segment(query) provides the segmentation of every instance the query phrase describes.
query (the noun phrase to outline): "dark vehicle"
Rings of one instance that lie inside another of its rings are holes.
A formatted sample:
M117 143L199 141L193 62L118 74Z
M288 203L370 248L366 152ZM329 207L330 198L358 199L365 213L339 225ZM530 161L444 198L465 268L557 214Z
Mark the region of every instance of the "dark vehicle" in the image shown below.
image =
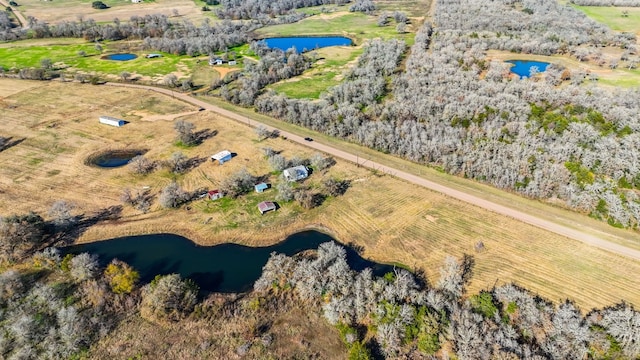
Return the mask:
M304 139L305 141L309 141L309 142L313 141L313 139L309 137L305 137Z
M199 108L198 112L199 111L203 111L206 109L204 108Z

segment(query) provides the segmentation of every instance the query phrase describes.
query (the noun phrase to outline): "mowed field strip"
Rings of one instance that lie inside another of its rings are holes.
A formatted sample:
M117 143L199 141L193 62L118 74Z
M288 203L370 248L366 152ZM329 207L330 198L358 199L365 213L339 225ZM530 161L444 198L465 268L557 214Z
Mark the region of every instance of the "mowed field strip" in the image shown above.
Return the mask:
M513 281L553 300L570 298L583 308L603 306L622 300L640 305L640 262L571 240L561 236L387 175L338 159L338 163L326 173L313 174L310 180L333 177L351 180L352 186L343 197L329 199L319 208L308 211L287 203L277 212L260 217L253 203L261 198L252 194L227 208L202 200L192 203L189 209L163 210L154 202L151 213L143 214L126 207L120 219L89 228L77 241L86 242L133 234L168 232L184 235L203 245L232 242L256 246L273 244L291 233L310 226L327 230L339 240L364 246L364 256L378 261L398 262L412 268L424 268L431 282L438 278L438 269L446 255L460 256L471 253L477 261L469 291L489 288L496 284ZM238 156L222 167L207 161L176 181L189 190L201 187L215 187L224 176L245 166L256 175L269 174L269 165L259 148L268 146L281 151L285 157L310 156L315 150L281 138L258 142L251 128L209 111L191 113L198 108L171 97L140 89L51 82L27 82L0 78L0 110L3 114L0 135L24 139L20 144L0 152L0 211L2 215L33 210L45 215L49 206L57 199L66 199L77 205L76 213L90 214L110 206L118 205L122 189L149 186L155 194L173 178L165 169L143 177L131 175L126 168L102 169L85 165L87 155L109 148L146 148L151 160L165 159L178 149L190 157L206 157L222 149L238 152ZM172 119L190 120L200 129L215 129L218 133L198 147L186 149L175 148ZM118 116L131 122L124 127L114 128L98 124L98 115ZM476 253L473 247L479 240L485 244L485 250ZM262 196L275 196L275 191Z

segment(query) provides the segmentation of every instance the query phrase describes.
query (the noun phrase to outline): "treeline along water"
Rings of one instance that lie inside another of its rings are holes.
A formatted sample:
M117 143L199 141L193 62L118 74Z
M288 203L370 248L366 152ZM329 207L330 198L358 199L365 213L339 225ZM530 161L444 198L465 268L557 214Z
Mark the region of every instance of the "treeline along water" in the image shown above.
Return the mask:
M238 292L249 291L261 274L262 270L272 252L282 253L290 256L305 250L316 249L322 243L336 240L328 235L315 231L304 231L290 236L280 243L266 247L251 247L228 243L212 246L199 246L187 238L172 234L158 234L124 237L92 243L75 245L62 249L63 253L77 254L87 252L99 256L101 265L105 265L115 258L126 262L139 271L143 283L149 282L157 275L176 273L195 281L204 292ZM360 271L367 267L372 268L374 274L380 276L393 270L393 266L372 262L362 258L353 248L347 246L347 259L352 269Z

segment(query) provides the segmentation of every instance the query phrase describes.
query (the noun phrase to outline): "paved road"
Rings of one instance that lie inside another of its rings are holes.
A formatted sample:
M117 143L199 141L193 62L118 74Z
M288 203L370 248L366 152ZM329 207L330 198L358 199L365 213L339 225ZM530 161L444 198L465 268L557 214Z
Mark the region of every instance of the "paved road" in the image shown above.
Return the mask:
M527 214L466 193L403 171L383 165L371 160L364 161L356 155L349 153L315 141L309 142L302 137L295 134L271 127L233 112L205 102L182 93L172 91L167 89L133 84L108 83L106 85L144 89L159 92L212 111L240 122L253 126L263 125L271 131L278 130L280 134L290 140L368 168L374 169L454 198L494 212L578 241L636 260L640 260L640 251L602 239L596 236Z
M20 11L14 6L10 6L9 4L9 0L0 0L0 4L5 10L7 7L11 7L13 13L17 18L24 30L28 28L28 23L26 19Z

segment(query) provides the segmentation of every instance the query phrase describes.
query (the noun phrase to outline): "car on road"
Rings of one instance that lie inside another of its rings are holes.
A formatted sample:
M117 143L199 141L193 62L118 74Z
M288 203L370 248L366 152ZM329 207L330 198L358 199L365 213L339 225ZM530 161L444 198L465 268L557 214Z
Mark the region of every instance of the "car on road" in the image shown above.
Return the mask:
M313 139L309 137L305 137L304 139L305 141L309 141L309 142L313 141Z

